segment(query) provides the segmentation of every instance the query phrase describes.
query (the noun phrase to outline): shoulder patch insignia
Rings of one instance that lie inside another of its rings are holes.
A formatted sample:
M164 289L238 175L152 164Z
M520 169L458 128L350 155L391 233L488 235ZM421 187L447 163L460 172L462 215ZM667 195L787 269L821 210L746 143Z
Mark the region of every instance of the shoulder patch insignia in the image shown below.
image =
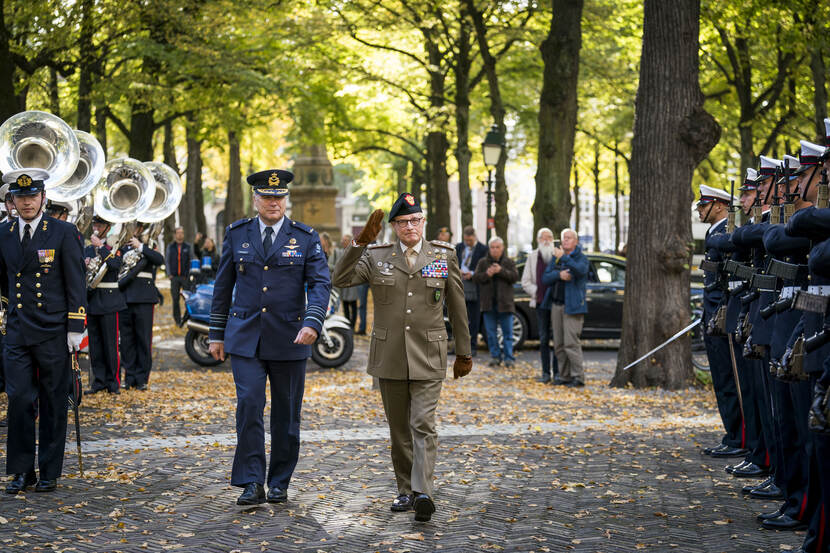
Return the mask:
M234 222L229 225L229 229L233 229L238 227L246 223L250 222L253 218L243 218L245 219L241 219Z
M367 249L373 249L390 247L394 244L390 243L385 243L381 244L372 244L367 246Z
M454 246L451 244L443 241L437 240L431 240L430 243L436 246L442 247L450 249L454 249Z

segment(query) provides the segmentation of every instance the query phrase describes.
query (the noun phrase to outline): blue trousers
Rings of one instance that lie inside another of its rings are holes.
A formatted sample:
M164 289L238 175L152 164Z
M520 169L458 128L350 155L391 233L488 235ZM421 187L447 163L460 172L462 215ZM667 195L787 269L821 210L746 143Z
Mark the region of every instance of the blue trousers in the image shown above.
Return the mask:
M262 360L232 355L231 362L237 396L236 421L237 445L232 468L231 485L242 487L250 483L266 483L266 471L264 418L266 379L270 380L271 402L270 431L271 435L271 451L267 474L267 486L287 489L299 457L300 435L300 417L304 388L306 360L278 361Z
M358 307L359 327L357 332L361 334L366 334L367 319L366 321L367 313L367 308L369 284L365 283L357 286L358 290Z
M492 310L483 312L485 326L487 337L487 342L491 357L495 359L507 361L514 361L513 350L513 336L512 332L513 318L513 313L507 312L501 313L496 310ZM497 328L501 327L503 338L503 344L501 348L498 339Z
M541 363L542 373L542 378L551 378L558 375L558 362L553 350L550 346L550 341L552 336L551 327L551 309L544 309L536 307L538 334L539 334ZM551 366L553 369L553 374L551 374Z
M734 378L727 338L722 336L711 336L704 333L704 343L706 348L717 405L726 434L722 439L722 443L734 447L744 447L744 424L741 415L737 392L737 388ZM704 318L703 322L707 325L709 318L714 314L708 313Z

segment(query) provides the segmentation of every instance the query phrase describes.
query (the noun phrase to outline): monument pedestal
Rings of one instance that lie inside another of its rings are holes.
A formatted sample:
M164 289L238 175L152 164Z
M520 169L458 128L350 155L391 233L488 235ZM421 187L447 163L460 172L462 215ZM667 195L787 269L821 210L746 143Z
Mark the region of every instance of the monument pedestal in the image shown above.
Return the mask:
M291 213L291 218L313 227L318 233L327 232L330 236L334 244L338 244L340 240L340 227L336 224L335 199L339 190L333 186L321 186L311 187L297 186L290 189Z
M319 233L328 232L334 244L338 244L341 237L340 229L337 220L335 200L339 190L333 185L333 170L324 145L314 145L306 148L301 155L297 157L293 167L294 179L290 189L291 217L312 227Z

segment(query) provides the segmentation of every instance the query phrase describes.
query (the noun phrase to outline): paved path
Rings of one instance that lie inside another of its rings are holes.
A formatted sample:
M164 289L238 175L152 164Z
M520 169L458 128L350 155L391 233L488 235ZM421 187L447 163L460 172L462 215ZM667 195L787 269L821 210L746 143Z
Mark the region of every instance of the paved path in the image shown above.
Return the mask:
M0 495L0 546L4 552L63 551L125 552L166 551L222 552L299 551L309 552L524 551L625 552L637 551L732 552L796 550L804 535L759 530L753 516L777 506L742 497L739 482L722 472L723 463L699 455L699 448L717 440L717 419L710 392L698 390L679 392L609 390L605 385L613 368L614 350L588 353L588 386L582 391L535 384L535 350L520 351L517 367L509 371L476 367L473 378L446 382L439 411L440 439L435 500L439 509L430 524L415 523L411 513L395 514L388 509L395 492L382 406L363 369L368 343L359 338L353 362L343 371L310 370L307 379L301 458L285 505L239 508L233 503L240 491L228 485L233 453L233 388L227 365L209 370L196 367L183 355L179 336L162 322L154 351L156 366L149 393L130 391L115 397L97 395L84 400L83 425L86 476L79 478L73 432L69 435L64 475L55 494ZM0 442L5 443L5 429L0 429Z

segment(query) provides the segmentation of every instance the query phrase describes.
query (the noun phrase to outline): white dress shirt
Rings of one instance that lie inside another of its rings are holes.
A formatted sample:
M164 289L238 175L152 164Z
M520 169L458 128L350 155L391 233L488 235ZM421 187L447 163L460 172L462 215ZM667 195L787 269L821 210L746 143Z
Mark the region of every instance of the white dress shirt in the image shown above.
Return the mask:
M283 216L274 224L269 227L273 229L272 244L276 242L277 236L283 224L285 217ZM261 236L261 240L264 241L265 237L266 237L265 230L269 226L264 223L261 218L258 217L259 227Z
M30 238L33 238L36 230L41 220L43 215L43 211L41 210L37 217L33 220L31 222L27 222L22 219L22 217L18 216L19 228L19 236L21 243L24 235L24 229L26 224L30 224Z

